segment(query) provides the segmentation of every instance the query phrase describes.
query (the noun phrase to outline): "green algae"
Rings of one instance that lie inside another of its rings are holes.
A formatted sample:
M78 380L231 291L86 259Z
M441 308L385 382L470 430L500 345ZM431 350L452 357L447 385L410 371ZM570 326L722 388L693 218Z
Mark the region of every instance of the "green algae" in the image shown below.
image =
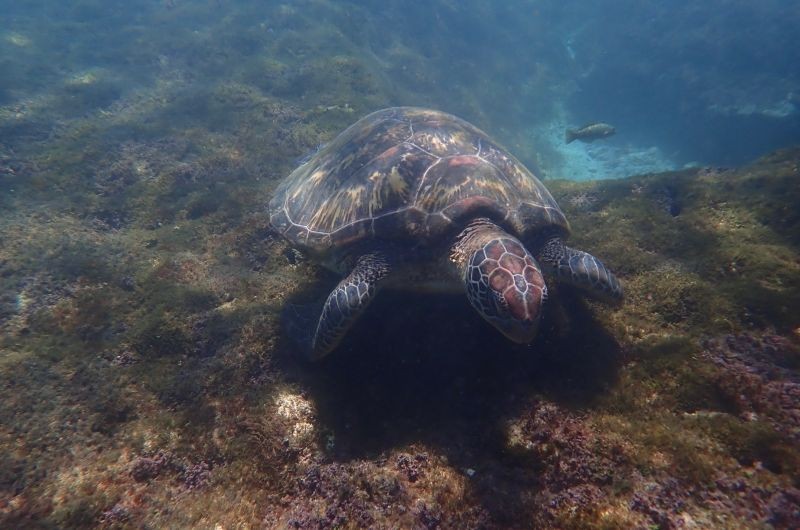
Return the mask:
M195 181L180 181L168 167L156 174L173 176L142 182L134 201L120 200L116 206L136 220L111 231L86 228L84 223L63 216L58 230L71 230L67 240L47 231L51 222L33 217L10 219L2 257L9 266L3 289L16 289L16 278L37 266L36 257L49 254L47 283L26 286L28 311L9 309L4 320L5 380L13 379L30 388L19 399L43 385L80 401L71 411L64 400L27 412L27 423L16 427L23 436L63 443L37 433L54 418L80 418L70 440L118 452L99 467L74 462L84 475L75 494L56 496L45 493L59 484L32 472L32 456L17 451L3 484L17 484L21 496L42 495L49 501L13 509L8 521L42 520L60 526L80 526L106 519L115 505L125 506L126 520L156 524L194 524L203 519L200 510L217 505L224 491L235 487L242 502L270 506L277 525L322 501L346 517L366 517L391 524L409 520L397 512L376 512L372 503L409 504L409 492L426 497L436 491L434 483L396 479L391 457L360 454L354 440L329 423L330 407L320 416L317 404L331 398L316 381L315 368L294 364L292 344L284 340L277 316L284 299L315 270L296 260L280 241L267 239L264 218L243 215L237 210L250 202L250 183L233 181L228 196L241 197L192 214L189 206L219 193L213 186L194 189ZM669 174L605 183L552 182L550 186L568 213L573 226L572 243L602 256L620 273L626 289L627 305L613 311L592 302L576 314L575 301L549 309L563 318L544 349L554 349L590 317L609 331L622 358L616 374L564 429L551 431L547 442L528 427L504 441L502 435L489 446L511 448L456 451L434 442L421 444L427 454L437 455L436 472L450 486L416 516L449 519L469 505L475 521L485 517L507 526L531 516L542 501L540 489L522 477L533 471L547 477L559 466L591 488L580 505L568 504L534 523L569 528L625 528L648 520L646 515L629 509L625 500L642 493L640 475L657 481L674 474L686 490L713 490L720 475L745 477L755 465L769 488L797 483L797 447L769 422L744 420L719 383L719 368L700 355L703 337L757 330L768 314L770 327L759 332L794 330L800 325L791 311L798 293L789 258L797 253L791 229L764 210L749 207L750 196L725 190L760 175L762 187L780 189L781 171L795 155L789 152L725 175ZM359 495L362 488L379 488L355 506L336 496L310 504L302 485L308 472L338 454L340 443L355 453L346 460L362 469L352 482L337 475L351 468L323 468L324 480ZM210 479L179 512L165 511L170 493L184 488L181 468L214 461ZM488 500L461 479L464 467L477 468L487 487L500 479L528 491L528 501ZM130 473L137 460L167 450L176 464L146 482L137 482ZM665 198L660 188L678 179L687 182L667 196L682 203L680 215L651 212ZM217 516L217 520L242 523L263 518L264 508ZM564 460L573 428L581 430L587 448ZM503 414L518 422L536 405L506 408ZM756 275L783 268L785 272L758 290ZM515 383L504 390L521 396L537 389L529 383ZM112 476L116 486L102 493L87 487L93 480L108 481ZM724 225L714 225L712 214L721 210L716 201L725 201ZM152 215L163 198L185 202ZM63 466L65 456L56 450L43 465ZM701 505L688 505L693 517L714 517ZM562 363L539 365L557 380ZM614 472L597 457L616 453ZM735 272L720 256L740 256ZM292 510L276 500L286 496L298 499ZM392 452L393 429L381 433ZM92 389L82 394L69 390L73 384ZM138 500L132 505L132 490L148 492ZM40 298L55 285L62 285L51 298ZM469 415L454 419L479 427ZM21 362L32 366L28 371L10 368ZM500 516L500 505L515 515L511 518ZM43 370L62 375L42 379ZM156 217L171 223L152 226Z

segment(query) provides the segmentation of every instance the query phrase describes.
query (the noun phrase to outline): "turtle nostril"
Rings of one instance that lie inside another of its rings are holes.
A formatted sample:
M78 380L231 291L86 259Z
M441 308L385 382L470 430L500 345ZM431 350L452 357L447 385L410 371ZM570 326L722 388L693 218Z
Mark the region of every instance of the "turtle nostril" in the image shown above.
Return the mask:
M529 287L527 282L522 275L516 274L513 277L513 278L516 289L521 293L526 293Z

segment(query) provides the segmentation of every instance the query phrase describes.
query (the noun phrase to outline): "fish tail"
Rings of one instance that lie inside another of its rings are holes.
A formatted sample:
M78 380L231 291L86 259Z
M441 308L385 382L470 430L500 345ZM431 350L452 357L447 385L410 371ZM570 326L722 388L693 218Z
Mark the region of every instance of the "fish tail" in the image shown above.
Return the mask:
M577 137L577 133L575 130L571 129L567 129L565 133L565 142L568 144L575 140Z

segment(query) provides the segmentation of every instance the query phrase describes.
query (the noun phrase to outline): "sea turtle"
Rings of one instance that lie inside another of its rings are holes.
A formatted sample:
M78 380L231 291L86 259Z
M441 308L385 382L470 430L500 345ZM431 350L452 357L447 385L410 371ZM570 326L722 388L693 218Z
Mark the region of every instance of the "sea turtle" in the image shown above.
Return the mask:
M534 338L548 290L542 271L608 303L620 303L624 294L618 280L599 259L562 243L569 232L568 221L547 189L527 168L475 126L445 112L411 107L397 107L377 111L360 119L292 172L277 189L269 205L270 223L275 230L318 262L345 276L326 299L319 316L309 323L306 343L307 353L315 360L331 352L381 288L466 291L469 301L482 317L515 343L528 343Z

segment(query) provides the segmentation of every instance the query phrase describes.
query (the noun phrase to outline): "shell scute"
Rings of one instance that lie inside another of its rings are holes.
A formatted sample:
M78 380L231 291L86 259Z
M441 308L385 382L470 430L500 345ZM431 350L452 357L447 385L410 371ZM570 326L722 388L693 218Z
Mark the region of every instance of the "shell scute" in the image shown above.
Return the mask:
M422 243L443 234L471 217L486 215L504 223L519 235L551 224L568 231L567 222L551 195L528 169L476 127L456 117L438 111L400 107L376 112L358 121L296 170L280 184L269 206L271 224L293 243L323 252L371 237L392 238L416 238Z
M511 204L514 193L503 174L491 165L486 164L476 157L469 155L459 155L442 160L430 168L423 182L417 201L420 208L429 213L440 212L462 200L472 197L480 197L499 204Z
M443 157L454 156L466 153L471 154L477 154L477 149L473 146L476 141L475 135L459 128L454 130L442 127L439 122L427 122L423 124L413 124L413 134L407 142L437 157Z

